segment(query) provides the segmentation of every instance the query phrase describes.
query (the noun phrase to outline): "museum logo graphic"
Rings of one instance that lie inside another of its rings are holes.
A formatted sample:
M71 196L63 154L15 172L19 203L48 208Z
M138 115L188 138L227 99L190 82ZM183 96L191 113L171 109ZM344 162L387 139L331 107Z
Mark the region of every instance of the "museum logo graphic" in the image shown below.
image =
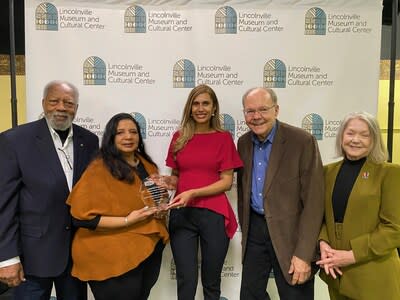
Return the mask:
M368 16L352 12L329 13L318 7L314 7L305 12L305 35L316 35L339 34L371 34L374 28L373 28Z
M256 12L252 11L250 12L242 11L238 13L235 10L235 9L229 6L225 6L218 9L215 14L215 34L236 34L239 32L250 32L255 33L276 32L280 32L284 30L284 26L280 26L280 20L272 14L268 12Z
M130 113L133 117L138 123L140 128L140 132L142 136L143 139L146 139L147 135L147 123L145 118L141 113L137 112L132 112Z
M219 8L215 14L215 33L218 34L236 34L237 32L237 14L235 10L231 7L229 6L225 6L220 8Z
M221 65L215 64L204 64L195 66L194 63L187 59L179 59L173 67L173 88L193 88L199 84L206 84L212 86L239 86L243 85L244 81L241 77L238 71L234 70L231 65L225 64Z
M136 112L132 112L130 113L133 117L138 123L140 128L140 132L143 139L162 138L170 138L179 129L180 125L180 120L176 119L168 119L146 118L142 113Z
M303 86L308 87L312 86L317 87L330 87L334 86L334 81L329 76L329 74L318 66L312 65L314 66L300 65L302 66L290 65L286 66L282 60L278 59L271 59L264 64L263 77L263 86L267 88L284 88L287 86Z
M126 33L146 33L146 13L145 11L142 7L135 5L126 9L124 16L124 29Z
M189 22L188 18L181 12L176 10L168 11L163 10L161 11L146 11L141 7L137 5L132 5L125 10L124 17L124 29L125 33L168 32L188 32L192 31L193 27Z
M233 117L228 114L222 113L224 114L220 114L219 118L223 129L227 131L231 134L233 141L235 138L235 122L233 118Z
M310 113L305 116L302 121L302 128L314 136L316 140L323 140L324 122L321 116L315 113Z
M342 121L337 119L332 119L322 118L319 114L313 113L305 115L302 121L302 128L312 134L316 139L316 140L320 141L327 138L335 138L337 134L338 129Z
M321 8L315 7L313 7L306 12L305 17L305 35L326 35L326 16L325 12Z
M99 56L91 56L86 59L83 64L83 77L85 85L106 85L106 81L110 84L132 84L146 86L155 84L156 82L151 73L142 65L138 63L131 64L129 63L112 63L108 62L107 65Z
M173 68L173 87L176 88L193 88L195 87L196 75L196 70L195 66L190 60L186 59L182 59L175 63L175 64Z
M263 78L263 86L269 88L285 88L286 86L286 66L283 61L282 61L278 59L271 59L264 65Z
M104 30L106 26L100 16L97 16L96 11L90 8L81 8L67 7L57 8L54 4L43 2L36 7L35 14L35 20L36 30L57 31L60 29L70 29L87 30L91 31L96 30Z
M83 77L84 85L106 85L106 71L107 71L105 62L100 58L96 56L91 56L86 59L83 64Z
M58 14L56 6L50 3L45 2L38 5L35 12L35 22L36 28L37 30L41 30L58 31Z

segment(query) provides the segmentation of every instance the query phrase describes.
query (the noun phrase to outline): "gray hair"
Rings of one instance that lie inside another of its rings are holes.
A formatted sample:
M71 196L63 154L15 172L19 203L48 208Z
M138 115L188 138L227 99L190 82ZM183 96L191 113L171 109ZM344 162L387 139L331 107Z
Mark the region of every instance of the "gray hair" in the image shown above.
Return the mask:
M366 112L353 112L346 115L343 119L338 129L336 137L336 143L335 147L336 149L336 153L339 157L345 155L342 146L342 140L344 131L350 121L354 119L358 119L364 121L367 125L370 132L371 136L372 145L371 150L368 156L370 160L376 163L382 163L388 159L388 153L385 145L382 138L380 128L378 122L376 118L370 114Z
M246 91L242 98L242 104L244 108L244 103L248 95L254 91L258 90L262 90L269 94L271 97L272 101L274 105L277 105L278 99L278 98L274 90L270 88L260 87L254 87Z
M50 90L51 89L55 86L61 85L65 85L69 87L73 92L73 95L75 103L78 104L79 102L79 92L75 85L67 81L57 80L53 80L46 84L43 91L43 99L46 98Z

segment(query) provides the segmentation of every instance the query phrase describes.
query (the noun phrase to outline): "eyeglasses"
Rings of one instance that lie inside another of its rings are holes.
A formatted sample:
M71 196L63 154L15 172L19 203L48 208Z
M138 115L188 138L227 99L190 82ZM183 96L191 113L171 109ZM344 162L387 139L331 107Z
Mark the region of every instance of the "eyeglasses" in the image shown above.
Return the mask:
M269 107L261 107L257 109L247 109L243 110L245 116L252 117L258 112L260 115L264 115L268 113L268 111L275 107L277 105L273 105Z
M73 101L68 100L52 99L48 99L47 101L49 105L54 107L58 105L59 105L60 102L63 103L64 107L68 109L71 109L75 107L76 103Z
M73 169L70 156L62 149L61 148L57 148L57 150L61 151L63 153L67 163L71 171Z

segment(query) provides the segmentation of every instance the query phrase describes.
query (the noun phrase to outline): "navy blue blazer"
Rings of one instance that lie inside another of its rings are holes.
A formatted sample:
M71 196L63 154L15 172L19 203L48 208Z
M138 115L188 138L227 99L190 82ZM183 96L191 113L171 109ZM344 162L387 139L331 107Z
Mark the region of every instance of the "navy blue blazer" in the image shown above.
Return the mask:
M42 277L53 277L62 273L68 264L73 233L69 208L65 203L69 193L67 182L47 124L45 118L10 129L0 134L0 262L20 255L25 274ZM77 182L90 161L98 149L99 142L97 136L89 131L77 125L73 125L74 165L73 184Z

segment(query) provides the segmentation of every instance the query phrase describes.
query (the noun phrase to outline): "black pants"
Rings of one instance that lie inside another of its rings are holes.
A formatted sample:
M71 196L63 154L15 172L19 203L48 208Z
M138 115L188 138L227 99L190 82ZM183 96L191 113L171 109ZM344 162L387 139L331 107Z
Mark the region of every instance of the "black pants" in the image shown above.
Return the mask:
M111 278L101 281L89 281L89 285L96 300L146 300L149 296L151 288L153 287L157 280L159 275L161 264L162 254L164 247L164 245L160 239L153 253L137 267L120 276ZM117 258L121 260L125 258Z
M6 293L9 289L9 288L5 283L1 282L0 283L0 295Z
M250 218L250 224L245 255L243 265L242 278L240 296L240 300L271 300L266 290L271 269L273 270L274 275L279 295L281 300L314 300L314 278L303 284L293 286L287 283L282 272L288 272L288 270L281 270L280 266L276 257L272 243L264 217L252 211Z
M225 229L225 221L223 216L207 209L187 207L184 208L172 210L170 214L170 221L169 226L172 252L176 267L178 300L188 300L195 299L196 290L198 281L198 250L200 241L201 259L201 277L203 288L204 300L219 300L220 296L221 273L223 265L227 252L229 244L229 239L226 234Z
M13 289L14 300L49 300L54 282L57 298L59 300L87 300L87 284L71 276L71 266L68 266L67 269L63 273L56 277L47 277L45 278L27 275L25 277L26 281L21 283L19 286Z

